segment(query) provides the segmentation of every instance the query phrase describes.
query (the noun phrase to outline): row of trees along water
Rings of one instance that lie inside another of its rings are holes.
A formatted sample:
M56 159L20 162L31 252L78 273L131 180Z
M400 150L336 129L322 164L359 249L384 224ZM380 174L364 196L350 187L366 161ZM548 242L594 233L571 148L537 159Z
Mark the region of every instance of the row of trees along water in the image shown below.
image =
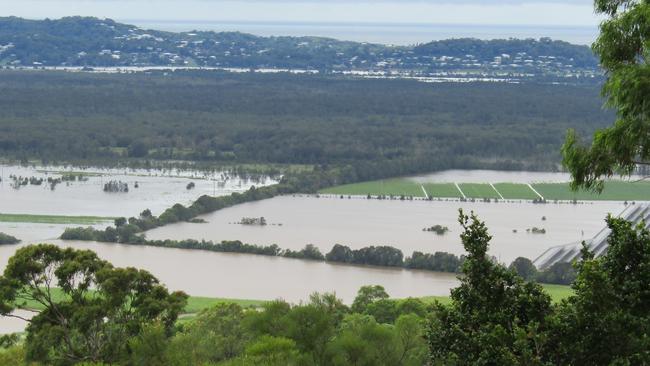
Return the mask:
M19 317L13 310L27 308L24 298L39 302L43 309L29 320L23 343L16 335L2 337L1 364L22 364L26 361L58 365L89 364L142 365L286 365L462 365L490 364L501 365L640 365L649 362L647 335L650 330L650 280L650 231L618 218L609 218L610 250L598 260L585 248L575 267L577 274L572 295L555 306L541 286L494 262L486 255L491 238L483 221L461 214L460 221L463 226L462 242L467 253L461 266L460 286L452 290L449 305L435 303L429 306L417 299L391 300L383 288L376 286L363 286L351 306L344 305L334 294L313 294L306 303L292 305L280 300L268 302L258 309L244 309L240 305L224 303L203 311L191 322L176 322L186 304L187 296L181 292L170 293L149 273L131 268L116 268L90 251L46 245L29 246L17 250L0 278L0 314ZM52 297L51 283L58 283L64 296Z

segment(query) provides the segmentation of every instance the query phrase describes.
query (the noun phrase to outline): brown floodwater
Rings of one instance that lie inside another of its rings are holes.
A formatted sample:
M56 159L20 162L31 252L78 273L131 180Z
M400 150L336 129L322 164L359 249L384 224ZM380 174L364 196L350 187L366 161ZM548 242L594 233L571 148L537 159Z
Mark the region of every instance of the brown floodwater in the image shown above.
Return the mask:
M307 300L312 292L333 292L347 303L351 303L360 287L366 285L383 285L391 296L399 298L435 295L446 296L452 288L457 286L458 281L455 274L372 267L340 265L300 260L241 254L206 252L202 251L88 242L64 242L55 240L50 242L65 247L94 250L101 257L119 267L136 267L149 271L171 290L181 290L191 295L197 296L261 300L284 299L293 303ZM0 334L21 331L26 323L13 318L0 318ZM7 260L21 245L0 246L0 270L4 270Z
M147 232L147 238L156 239L241 240L248 243L264 245L277 244L282 248L299 249L308 244L314 244L326 253L335 243L347 245L354 249L372 245L390 245L400 249L408 256L415 250L430 253L439 251L461 254L465 253L459 238L461 229L458 223L458 211L461 207L467 213L473 211L486 222L493 238L489 252L502 262L508 264L518 256L534 259L549 247L588 238L598 232L603 226L607 213L618 214L625 206L620 202L593 202L574 205L570 204L496 203L478 203L439 201L395 201L357 198L315 197L311 196L295 197L285 196L263 201L244 204L202 216L208 223L204 224L180 223L166 226ZM274 225L260 226L232 224L246 217L262 217ZM446 226L451 230L446 235L439 235L421 230L434 225ZM547 234L532 234L525 231L534 227L546 228Z
M602 227L607 213L619 213L624 207L622 203L610 202L535 205L531 203L468 203L441 201L378 201L358 197L350 199L287 196L236 206L203 216L207 224L178 223L147 232L149 239L176 239L237 240L260 245L278 244L282 248L299 249L311 242L327 253L336 242L355 248L372 245L390 245L399 248L408 256L415 250L426 252L444 251L459 254L464 252L459 237L458 208L475 212L486 222L493 237L490 253L506 264L520 255L533 259L548 247L591 237ZM0 223L0 231L22 238L24 244L0 246L0 271L18 248L29 243L49 242L57 245L94 250L101 257L120 267L131 266L150 271L172 290L181 290L195 296L268 300L281 298L295 303L306 300L312 292L334 292L347 303L352 301L359 286L376 284L384 286L392 297L447 295L459 282L453 274L332 264L274 257L87 242L63 242L56 239L68 225L55 225L20 223ZM215 193L215 182L197 177L164 176L158 172L144 178L143 172L107 172L105 177L90 177L88 181L59 185L54 192L45 187L30 186L15 190L9 186L8 173L26 176L45 174L32 169L4 166L4 181L0 186L0 212L44 214L117 216L137 214L147 207L158 213L177 202L188 203L200 195ZM481 182L488 181L564 181L567 176L554 174L450 171L414 178L423 181ZM101 187L106 178L140 183L141 188L126 195L113 195L102 192ZM216 195L245 190L252 182L231 179L222 187L216 187ZM3 317L0 321L0 334L23 330L24 322ZM233 224L243 218L264 216L270 224L264 227ZM434 225L448 226L451 231L443 236L421 230ZM545 228L548 234L528 234L525 229L534 227ZM196 181L196 189L188 192L185 188L190 179Z

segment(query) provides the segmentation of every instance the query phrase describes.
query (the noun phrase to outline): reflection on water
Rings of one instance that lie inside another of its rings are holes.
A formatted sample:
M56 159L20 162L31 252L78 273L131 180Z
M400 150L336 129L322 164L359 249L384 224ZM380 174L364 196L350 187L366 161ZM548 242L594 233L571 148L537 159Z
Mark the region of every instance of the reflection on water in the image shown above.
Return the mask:
M428 201L400 201L303 197L291 197L287 196L240 205L203 216L207 224L178 223L147 232L148 239L173 239L240 240L251 243L268 245L275 243L284 248L299 249L310 243L316 245L325 252L337 243L356 248L372 245L389 245L399 248L408 256L415 250L432 253L438 251L460 254L464 252L459 238L460 228L457 222L459 207L468 212L473 211L486 222L493 237L490 252L502 262L509 263L517 257L522 256L533 259L549 247L591 237L603 227L607 213L619 213L624 207L622 203L602 202L573 205L569 204L555 204L537 205L530 203L472 203ZM281 223L283 226L250 226L229 224L238 221L243 217L257 217L263 216L271 223ZM421 230L434 225L448 226L451 231L443 236ZM534 227L545 228L548 234L528 234L525 230Z

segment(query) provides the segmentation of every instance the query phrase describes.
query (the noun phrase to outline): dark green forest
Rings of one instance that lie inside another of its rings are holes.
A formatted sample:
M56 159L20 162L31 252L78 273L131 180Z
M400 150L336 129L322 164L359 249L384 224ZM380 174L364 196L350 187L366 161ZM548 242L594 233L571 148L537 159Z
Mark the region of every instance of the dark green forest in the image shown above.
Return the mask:
M232 163L266 163L344 165L373 164L365 170L382 170L395 175L449 168L496 167L502 168L555 169L560 161L559 149L569 125L585 135L612 122L613 114L603 110L597 86L480 83L458 84L430 84L404 80L366 80L320 76L270 75L179 71L172 73L107 74L1 71L0 79L0 154L16 159L77 160L128 158L199 160Z

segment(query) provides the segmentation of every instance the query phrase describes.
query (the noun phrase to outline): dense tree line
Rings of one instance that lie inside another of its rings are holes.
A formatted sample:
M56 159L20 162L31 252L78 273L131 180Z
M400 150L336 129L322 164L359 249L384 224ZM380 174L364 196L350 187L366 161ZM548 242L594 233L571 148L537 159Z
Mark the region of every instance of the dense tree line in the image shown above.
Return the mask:
M103 231L92 228L67 228L61 236L63 240L97 241L102 242L116 242L133 245L142 245L159 247L261 255L359 265L368 265L422 270L452 273L460 273L465 257L439 251L433 254L414 251L410 257L405 257L400 249L389 246L372 246L355 249L339 244L335 244L330 251L324 254L314 244L308 244L302 249L296 251L289 249L280 248L276 243L267 246L244 243L238 240L216 242L190 239L184 240L147 240L144 236L137 233L134 225L122 225L114 229L110 227ZM513 271L527 280L543 283L569 285L574 281L576 274L571 263L557 263L543 271L538 271L529 259L523 258L518 258L508 267ZM116 232L113 236L106 234Z
M519 257L514 260L509 267L509 268L527 281L536 281L542 283L566 285L572 284L576 278L577 274L572 263L566 262L557 262L540 272L528 258Z
M403 80L363 80L321 76L232 74L215 72L184 72L118 75L2 71L0 75L3 91L0 95L0 154L16 158L112 160L116 158L193 160L235 165L242 163L288 163L345 167L348 178L357 180L453 168L496 167L506 169L532 168L553 169L560 161L558 150L567 127L574 126L582 133L588 134L608 123L613 115L602 110L597 86L477 83L463 84L429 84Z

